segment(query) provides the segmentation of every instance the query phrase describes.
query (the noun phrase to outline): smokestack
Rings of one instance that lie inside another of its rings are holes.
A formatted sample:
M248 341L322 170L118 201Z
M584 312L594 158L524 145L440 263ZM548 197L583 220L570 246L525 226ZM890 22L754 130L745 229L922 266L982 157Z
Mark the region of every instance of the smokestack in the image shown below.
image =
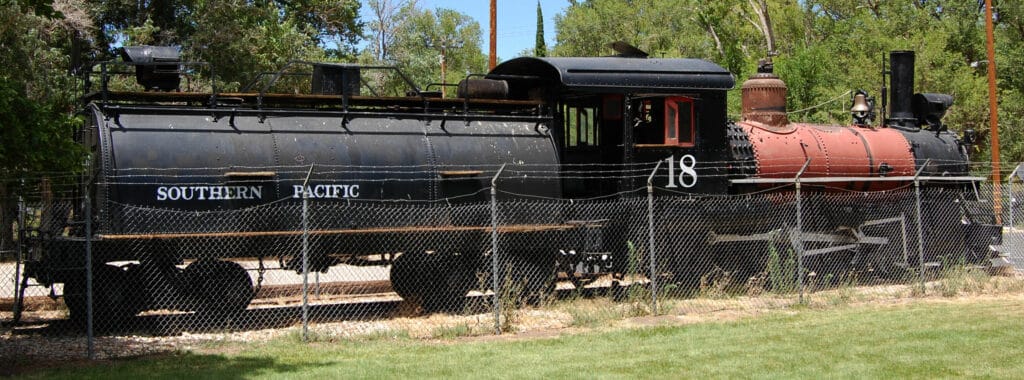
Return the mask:
M914 51L891 51L890 56L890 99L891 103L888 124L895 127L913 128L917 126L917 119L914 114L912 106L914 87L914 75L915 55Z

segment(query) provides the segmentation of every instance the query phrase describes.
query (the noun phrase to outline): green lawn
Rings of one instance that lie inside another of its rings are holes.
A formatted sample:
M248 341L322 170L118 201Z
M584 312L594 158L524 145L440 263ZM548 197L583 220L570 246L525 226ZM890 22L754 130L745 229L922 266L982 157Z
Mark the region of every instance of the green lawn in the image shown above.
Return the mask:
M293 338L241 347L222 347L227 354L201 354L189 353L151 358L106 362L30 374L37 377L72 378L382 378L697 378L709 377L808 378L930 378L971 377L1024 378L1024 304L1019 299L919 304L883 307L842 307L826 310L800 310L736 321L668 327L653 327L528 340L468 341L458 340L432 342L407 339L379 339L301 344Z

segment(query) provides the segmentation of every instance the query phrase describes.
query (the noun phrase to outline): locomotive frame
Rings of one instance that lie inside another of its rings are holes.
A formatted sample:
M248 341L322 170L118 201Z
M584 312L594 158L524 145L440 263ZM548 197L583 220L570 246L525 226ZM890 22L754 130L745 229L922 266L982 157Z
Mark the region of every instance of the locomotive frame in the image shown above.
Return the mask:
M93 152L92 180L80 184L87 201L55 219L79 226L88 217L98 230L93 236L56 236L41 242L40 255L26 266L27 275L44 284L65 283L65 299L73 319L85 319L85 244L92 244L95 307L112 322L148 309L174 309L230 316L246 308L254 295L251 277L229 257L265 257L251 249L225 254L209 241L240 238L253 248L300 234L279 221L266 220L234 230L208 224L189 231L163 231L126 223L125 211L133 207L201 212L244 209L283 199L393 199L483 201L493 171L506 162L559 167L573 176L503 178L501 187L511 193L557 199L608 197L641 187L640 178L626 175L608 181L607 173L664 164L651 175L666 182L656 193L743 194L763 190L767 181L792 177L829 178L811 189L826 194L838 188L853 191L890 190L899 182L857 180L870 177L945 176L957 181L930 184L949 190L952 197L936 207L960 208L976 178L968 178L965 145L939 121L953 100L941 94L913 94L913 53L893 53L893 110L880 127L868 125L864 109L850 126L789 123L785 110L785 86L765 64L745 86L742 121L728 121L725 95L736 84L732 74L714 63L693 59L663 59L629 56L570 58L518 58L503 63L484 76L470 76L459 85L459 97L445 98L412 85L405 97L361 96L362 72L392 68L298 62L285 66L312 65L312 94L277 94L267 92L286 70L277 73L258 93L178 92L181 66L173 50L155 47L126 48L123 63L101 63L102 88L85 96L88 121L80 141ZM452 218L438 224L373 225L348 223L310 232L362 264L391 266L392 287L402 298L416 300L428 311L458 309L467 292L478 285L490 254L484 242L491 231L485 221ZM609 274L621 278L626 271L627 247L614 220L564 221L543 224L513 223L499 229L527 250L511 253L509 270L530 294L545 291L559 269L573 279ZM727 216L706 216L706 226L669 258L676 267L686 267L693 257L738 242L769 242L779 239L774 233L748 234ZM863 235L862 228L896 219L870 220L866 206L834 213L832 231L800 237L811 242L880 246L897 239ZM954 248L980 263L991 257L986 246L966 242L997 240L1000 233L988 216L968 221L967 236ZM598 233L601 251L612 257L606 265L592 266L583 255L559 255L559 243ZM109 91L107 65L135 65L137 81L148 91ZM315 165L358 169L335 177L328 174L311 177L303 170L275 170ZM691 268L666 275L674 282L691 286L705 268ZM421 169L396 174L401 181L389 182L371 169L404 165ZM410 250L401 237L415 236L431 250ZM314 272L338 263L335 258L311 258ZM144 255L118 250L127 242ZM827 255L828 247L810 253ZM132 261L123 267L106 263ZM592 268L576 274L571 268Z

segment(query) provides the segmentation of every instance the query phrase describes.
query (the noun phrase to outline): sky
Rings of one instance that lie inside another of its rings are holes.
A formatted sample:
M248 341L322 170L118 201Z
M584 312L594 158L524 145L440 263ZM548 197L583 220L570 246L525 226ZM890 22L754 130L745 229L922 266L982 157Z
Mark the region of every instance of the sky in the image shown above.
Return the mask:
M499 61L515 58L521 52L526 49L532 50L535 46L536 30L536 0L497 0L497 50ZM489 50L490 22L489 10L490 0L419 0L418 4L423 9L449 8L458 11L474 19L480 24L484 41L480 41L482 50L486 55ZM554 45L555 30L554 21L555 15L563 12L570 2L566 0L540 0L544 21L545 42L549 48ZM363 0L362 15L365 21L371 19L369 8Z

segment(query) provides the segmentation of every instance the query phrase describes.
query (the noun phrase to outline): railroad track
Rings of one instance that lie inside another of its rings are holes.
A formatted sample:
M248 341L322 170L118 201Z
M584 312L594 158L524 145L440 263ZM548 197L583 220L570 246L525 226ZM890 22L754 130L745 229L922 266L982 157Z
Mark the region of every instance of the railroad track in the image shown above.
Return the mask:
M349 302L379 298L391 300L399 300L398 296L393 292L389 281L384 280L358 282L346 281L333 282L309 283L310 301L320 303L326 301ZM281 305L301 303L302 284L285 284L281 285L265 285L260 288L250 307L256 306ZM55 299L48 296L29 296L25 298L23 312L31 312L60 310L64 308L59 296ZM14 298L0 298L0 312L13 312Z

